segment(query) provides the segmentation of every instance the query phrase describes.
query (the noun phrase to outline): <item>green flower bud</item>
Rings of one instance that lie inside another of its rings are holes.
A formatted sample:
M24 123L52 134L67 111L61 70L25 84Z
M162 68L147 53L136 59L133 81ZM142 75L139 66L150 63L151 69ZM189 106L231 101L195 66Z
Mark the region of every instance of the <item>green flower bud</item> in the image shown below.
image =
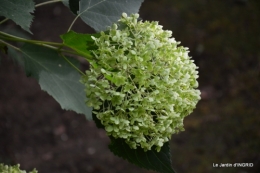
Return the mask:
M177 45L181 44L171 37L173 32L162 29L158 22L137 21L139 14L133 14L129 17L124 12L117 25L115 24L106 32L102 32L99 38L92 37L98 49L93 50L94 60L90 62L91 67L82 78L82 81L85 85L88 99L86 104L94 108L93 112L104 126L107 133L115 138L123 138L128 145L132 148L141 147L146 151L151 149L154 145L159 152L165 142L169 141L172 134L177 133L183 130L183 119L192 112L200 98L200 92L197 88L198 84L197 80L198 76L197 67L188 55L188 49Z

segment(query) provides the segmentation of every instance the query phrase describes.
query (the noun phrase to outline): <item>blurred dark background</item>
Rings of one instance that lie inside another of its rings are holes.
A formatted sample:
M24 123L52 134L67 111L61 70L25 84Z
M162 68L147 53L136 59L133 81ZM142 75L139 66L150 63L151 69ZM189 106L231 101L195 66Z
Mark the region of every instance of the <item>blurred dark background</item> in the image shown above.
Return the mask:
M258 173L260 169L260 38L260 0L170 0L145 0L140 10L142 20L156 20L167 29L173 31L173 36L184 46L190 48L190 54L199 68L200 76L199 80L202 99L198 104L195 112L185 118L185 131L171 137L171 150L173 166L177 173ZM9 58L1 54L0 71L0 162L8 164L20 163L22 168L28 170L36 168L42 173L130 173L134 172L151 173L155 172L141 169L113 155L108 148L109 140L103 130L98 130L91 121L87 121L83 115L79 115L69 111L63 111L60 107L49 95L42 91L34 79L26 77L22 69ZM33 39L49 41L60 41L59 35L65 33L73 19L73 16L68 9L61 4L51 4L36 9L34 22L31 29L34 34ZM217 163L254 163L252 168L216 168L212 165ZM94 31L79 20L73 28L76 32L87 33ZM11 21L3 25L7 31L16 28Z

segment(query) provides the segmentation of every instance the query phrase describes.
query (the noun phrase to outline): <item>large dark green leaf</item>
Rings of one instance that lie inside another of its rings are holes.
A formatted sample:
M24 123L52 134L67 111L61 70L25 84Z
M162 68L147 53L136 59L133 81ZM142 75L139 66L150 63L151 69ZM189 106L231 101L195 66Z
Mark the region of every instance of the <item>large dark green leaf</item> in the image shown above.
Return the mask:
M29 13L32 13L34 10L34 2L31 0L0 0L0 16L3 16L12 20L17 24L21 26L22 28L30 33L31 33L29 29L30 26L33 19L33 16Z
M7 46L3 43L0 42L0 52L5 53L3 54L7 54Z
M12 47L7 45L8 49L8 57L12 59L14 63L20 65L22 67L24 67L24 58L20 52L16 50ZM11 35L26 39L31 39L31 35L26 32L26 31L18 29L19 28L13 27L15 28L3 28L2 31ZM14 45L17 47L21 47L24 43L20 42L16 42Z
M154 147L153 149L145 152L141 147L137 147L137 149L131 149L128 144L125 143L124 139L120 139L120 138L116 139L110 136L111 142L109 146L110 151L114 153L116 155L140 167L157 171L161 173L175 173L171 165L171 158L170 153L169 142L165 143L161 149L160 152L157 152ZM100 128L104 129L104 126L102 125L100 120L96 117L95 113L92 114L92 115L97 127Z
M76 15L78 14L79 6L79 1L81 0L69 0L69 6L71 11Z
M86 106L85 103L86 99L84 89L84 85L79 82L80 76L77 71L73 68L55 51L51 49L40 46L29 44L25 44L21 49L23 55L25 59L25 70L27 74L37 79L41 87L41 89L45 91L49 94L60 104L63 109L76 111L74 112L85 114L88 119L92 119L91 113L92 109ZM76 66L78 66L78 62L73 59L67 58Z
M128 14L137 13L143 1L144 0L81 0L80 2L78 16L86 23L97 31L99 31L106 30L108 26L111 26L112 24L117 22L117 21L121 16L123 12L127 13Z
M125 143L123 139L115 139L110 137L111 141L111 143L109 146L110 150L116 155L125 159L134 164L135 164L140 167L157 171L161 173L174 173L176 172L172 169L171 162L170 153L169 142L165 143L160 152L157 152L154 147L153 149L145 152L142 148L138 147L137 149L132 149Z
M7 54L8 48L6 44L5 46L5 44L0 42L0 66L1 64L1 56L5 54Z
M12 59L14 63L22 67L23 69L24 67L24 58L20 52L16 50L12 47L11 46L7 46L8 48L8 57Z
M62 0L62 3L70 9L73 14L77 15L78 14L79 6L79 1L81 0Z
M69 0L62 0L62 2L65 6L69 7Z

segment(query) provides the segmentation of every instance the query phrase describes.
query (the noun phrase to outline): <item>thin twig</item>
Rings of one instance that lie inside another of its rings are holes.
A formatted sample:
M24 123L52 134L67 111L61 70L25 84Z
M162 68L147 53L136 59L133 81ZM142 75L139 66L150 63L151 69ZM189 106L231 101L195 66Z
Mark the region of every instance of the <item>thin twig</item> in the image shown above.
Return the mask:
M80 74L85 75L82 71L78 68L70 61L62 54L60 54L73 68L77 70Z
M1 42L9 46L18 51L21 51L19 48L12 45L0 39L0 43Z
M67 32L69 32L76 21L78 19L79 15L74 18L76 19L74 19L69 27Z
M36 43L43 44L47 44L56 46L60 46L64 44L60 43L50 42L43 41L33 40L26 39L12 35L5 33L0 31L0 36L3 35L6 40L18 41L31 43L35 44Z
M1 24L9 20L8 18L3 19L5 20L0 21L0 25Z
M58 2L61 2L63 0L51 0L53 1L49 1L37 4L36 6L35 4L35 7L39 7L45 5Z

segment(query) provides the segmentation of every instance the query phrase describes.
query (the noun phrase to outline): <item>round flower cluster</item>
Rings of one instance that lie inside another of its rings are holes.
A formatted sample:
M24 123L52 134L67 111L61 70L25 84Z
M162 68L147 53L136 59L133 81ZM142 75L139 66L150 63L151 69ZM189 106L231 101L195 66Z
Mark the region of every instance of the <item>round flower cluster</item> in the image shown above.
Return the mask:
M200 99L200 91L196 89L199 86L197 80L198 76L197 67L188 55L188 49L183 47L176 47L180 43L171 38L171 31L163 30L158 22L138 21L139 15L135 13L128 17L124 12L118 24L114 24L105 32L101 32L98 38L92 37L98 49L93 50L94 60L90 62L91 66L82 80L86 87L87 105L94 108L93 112L104 126L107 133L115 138L123 138L128 145L132 148L142 147L145 151L150 150L154 146L158 152L165 142L169 141L171 135L183 129L183 121L184 117L191 113Z

